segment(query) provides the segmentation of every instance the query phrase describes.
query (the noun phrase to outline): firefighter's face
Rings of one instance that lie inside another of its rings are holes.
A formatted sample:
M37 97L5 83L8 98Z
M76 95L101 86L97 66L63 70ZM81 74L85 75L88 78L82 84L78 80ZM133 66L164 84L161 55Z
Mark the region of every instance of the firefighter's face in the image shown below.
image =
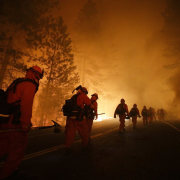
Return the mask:
M92 96L91 99L93 100L97 100L97 97L96 96Z

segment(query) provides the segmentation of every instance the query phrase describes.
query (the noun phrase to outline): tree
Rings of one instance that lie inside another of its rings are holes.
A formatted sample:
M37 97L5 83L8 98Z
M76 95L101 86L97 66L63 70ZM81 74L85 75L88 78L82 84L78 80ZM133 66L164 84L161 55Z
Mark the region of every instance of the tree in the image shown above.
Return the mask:
M97 69L101 68L97 62L96 60L97 58L97 52L100 47L100 46L97 42L100 37L101 30L100 25L98 18L98 12L96 8L96 4L91 0L87 0L89 1L84 5L82 9L81 9L76 22L75 23L75 32L76 30L75 45L76 45L75 54L79 60L77 60L79 68L81 72L81 79L82 85L84 85L88 86L89 85L88 78L90 81L89 77L95 74ZM98 82L97 81L95 82L95 77L94 80L92 81L90 82L92 86L94 82L97 86Z
M11 0L0 0L0 25L1 26L0 33L0 56L1 54L0 63L1 67L0 72L0 87L2 87L3 81L10 79L14 77L15 72L23 72L26 68L25 63L23 59L28 56L26 42L22 40L26 38L26 31L30 28L34 27L38 27L38 19L56 5L57 5L58 1L56 0L49 1L51 0L15 0L17 1Z
M164 27L162 33L165 40L166 46L165 53L165 57L171 62L163 67L169 70L173 70L173 72L174 74L169 78L167 82L172 91L174 92L175 96L173 103L173 108L176 107L178 107L179 102L180 98L180 90L179 86L180 80L180 1L176 0L167 0L167 9L166 7L164 14L163 12L164 22ZM175 113L173 109L172 112Z
M166 53L165 55L172 58L172 56L175 57L179 57L180 53L179 48L180 50L180 20L180 1L176 0L167 0L167 7L164 13L163 12L164 22L165 22L164 25L163 31L162 31L165 38L166 44L167 44ZM176 60L175 64L177 62Z
M99 94L107 100L111 100L115 97L112 92L112 85L115 87L112 83L117 84L113 79L117 79L117 74L119 74L119 69L117 65L117 47L111 42L109 42L108 47L105 47L107 43L103 43L107 41L106 37L103 37L102 31L98 16L98 11L96 8L96 4L92 0L88 0L87 2L80 11L76 22L75 23L75 27L76 35L74 39L75 60L77 63L78 70L81 72L81 81L82 85L87 87L88 89ZM108 54L106 49L108 49Z
M70 96L70 93L74 87L79 81L79 77L75 70L76 70L76 66L74 66L74 57L71 53L72 49L71 48L71 40L67 31L67 27L64 23L62 17L54 18L51 15L41 19L39 22L41 28L36 29L32 29L28 34L28 38L27 40L28 44L32 47L37 50L37 54L36 58L30 60L39 62L45 69L45 75L46 79L45 86L43 87L41 95L39 96L38 115L40 119L40 124L45 123L48 119L51 120L53 116L57 116L61 109L65 99Z

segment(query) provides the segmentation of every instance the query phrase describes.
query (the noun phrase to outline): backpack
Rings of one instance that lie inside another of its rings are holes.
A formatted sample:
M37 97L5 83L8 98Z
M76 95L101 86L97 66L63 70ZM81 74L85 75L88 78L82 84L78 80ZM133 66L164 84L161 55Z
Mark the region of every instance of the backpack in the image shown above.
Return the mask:
M132 117L133 116L137 116L137 112L136 108L132 108L130 112L130 116Z
M115 113L118 114L123 115L121 114L125 114L126 110L123 105L124 104L119 104L117 108L116 109Z
M95 112L94 114L94 109L91 108L91 105L87 106L85 106L84 109L85 117L89 119L94 120ZM96 101L94 100L90 103L92 104Z
M21 101L19 100L12 103L11 104L7 103L7 97L8 91L13 89L13 93L15 93L17 84L27 81L31 82L36 85L36 93L38 89L38 83L33 80L26 78L19 78L15 80L11 83L11 84L7 89L6 91L0 89L0 124L3 123L3 124L8 123L10 114L14 114L14 118L13 119L12 124L19 124L20 122L19 118L20 118L21 115L20 110L20 105L15 103L19 103Z
M147 109L143 109L142 112L142 116L148 116L148 110Z
M77 99L80 94L76 94L72 96L71 99L69 99L65 100L65 104L63 106L61 110L62 111L64 116L66 116L70 117L77 114L80 108L77 104Z

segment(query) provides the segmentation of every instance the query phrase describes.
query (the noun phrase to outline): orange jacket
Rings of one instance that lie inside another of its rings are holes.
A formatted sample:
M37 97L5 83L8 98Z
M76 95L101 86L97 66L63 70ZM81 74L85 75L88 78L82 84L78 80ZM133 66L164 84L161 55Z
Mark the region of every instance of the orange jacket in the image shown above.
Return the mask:
M123 107L125 110L127 114L128 117L129 115L129 113L127 104L123 104ZM116 111L115 109L114 116L116 116ZM122 104L121 102L116 108L117 109L118 108L120 104Z
M93 108L96 116L97 118L97 111L98 105L96 101L95 100L92 104L94 108Z
M12 123L12 119L13 121L14 114L10 115L9 120L10 121L6 124L1 124L1 128L6 129L17 129L21 128L24 131L29 131L30 127L32 126L31 122L32 112L33 101L36 91L36 85L31 82L26 81L18 84L17 84L15 93L14 94L13 89L8 91L7 97L7 101L8 103L12 103L17 101L20 100L20 110L21 114L20 119L20 124L17 125L13 124ZM28 71L25 78L30 78L28 79L36 80L36 79L33 73L29 71Z
M81 92L77 99L77 105L81 107L83 109L84 109L84 105L90 105L91 103L91 101L86 94L82 93Z
M135 108L138 116L140 116L139 109L137 107ZM131 111L133 109L132 107Z

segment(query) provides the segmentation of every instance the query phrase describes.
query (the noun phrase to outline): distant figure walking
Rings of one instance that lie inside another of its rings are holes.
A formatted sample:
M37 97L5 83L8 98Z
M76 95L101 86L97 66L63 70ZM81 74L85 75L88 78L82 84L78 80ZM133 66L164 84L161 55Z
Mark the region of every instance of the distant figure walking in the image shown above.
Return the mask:
M132 117L133 127L134 130L136 128L137 120L137 116L141 117L140 116L138 107L137 109L137 104L134 104L132 109L130 111L130 117Z
M141 112L141 114L143 117L143 125L148 125L148 120L149 112L147 108L145 107L147 106L144 106Z
M120 103L116 108L114 114L114 118L116 118L116 115L119 115L119 122L120 120L119 131L120 133L124 131L125 129L125 120L126 116L129 116L128 106L125 104L125 100L123 98L122 100L121 98Z

